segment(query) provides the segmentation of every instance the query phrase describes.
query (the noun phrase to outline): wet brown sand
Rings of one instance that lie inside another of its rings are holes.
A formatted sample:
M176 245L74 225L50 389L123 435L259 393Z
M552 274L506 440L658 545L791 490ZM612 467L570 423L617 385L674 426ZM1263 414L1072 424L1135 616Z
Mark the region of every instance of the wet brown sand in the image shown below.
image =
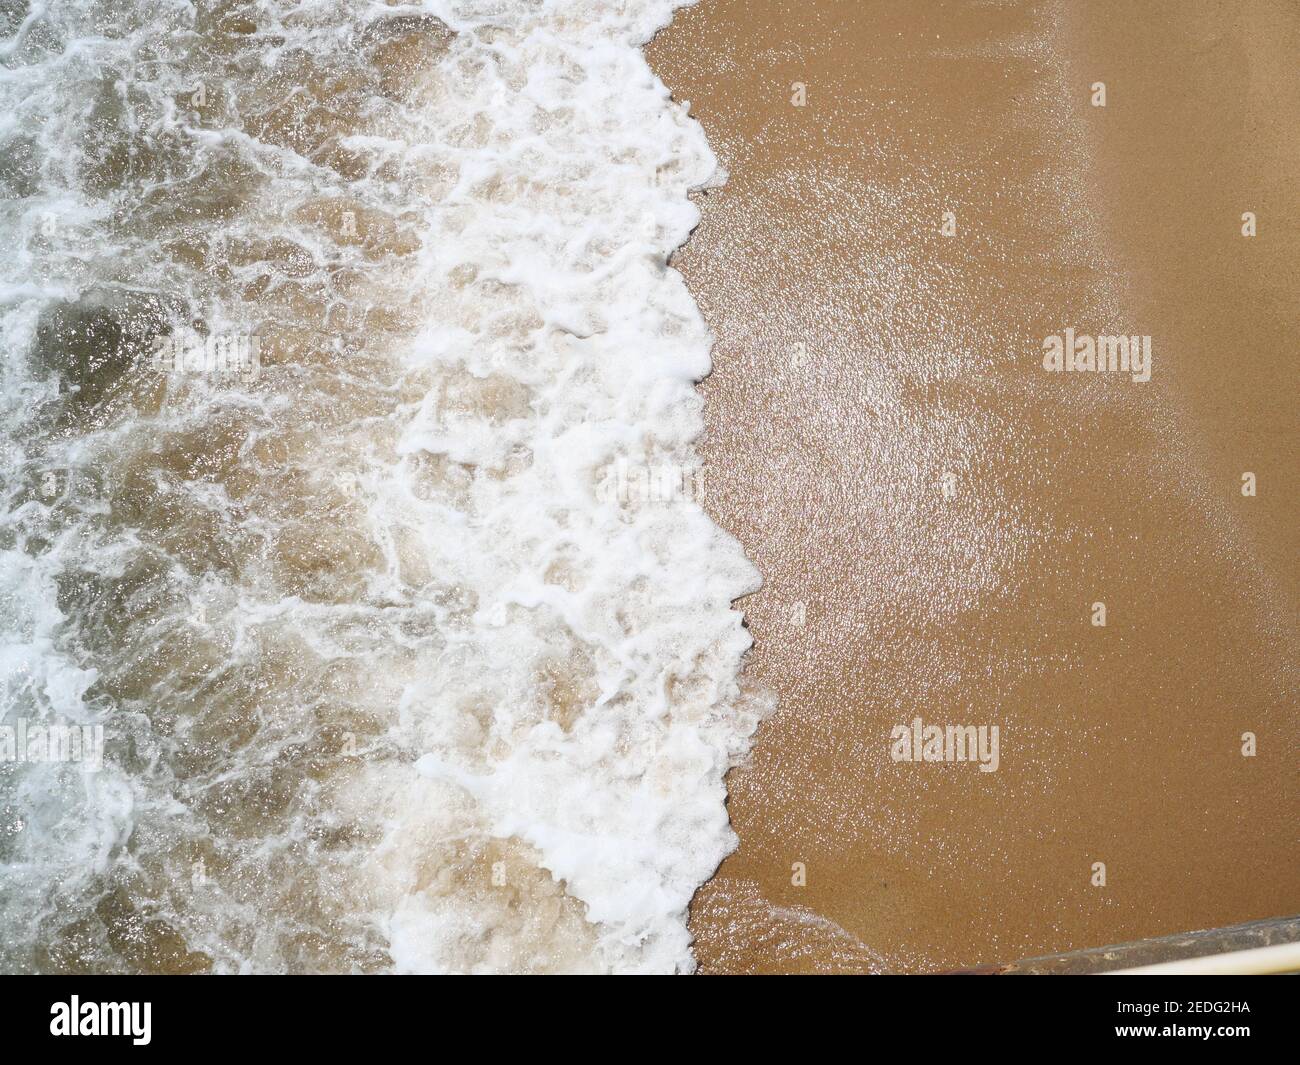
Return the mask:
M898 3L869 0L707 0L680 13L649 49L650 62L678 99L688 99L730 175L730 184L701 198L703 224L675 259L718 339L703 442L712 514L741 540L767 584L742 604L756 641L748 674L778 692L780 711L760 729L751 765L730 775L730 813L742 845L697 896L691 917L702 972L929 971L1086 947L1300 911L1300 845L1297 841L1296 388L1300 9L1283 2ZM1152 336L1153 378L1044 371L1042 340L1064 331ZM1000 766L891 760L890 730L919 716L926 724L999 725ZM1257 214L1258 236L1242 237L1242 212ZM1256 473L1258 495L1241 495L1243 472ZM1106 83L1107 107L1089 103L1096 81ZM1106 603L1106 626L1090 623L1095 602ZM955 214L956 236L942 235L943 212Z

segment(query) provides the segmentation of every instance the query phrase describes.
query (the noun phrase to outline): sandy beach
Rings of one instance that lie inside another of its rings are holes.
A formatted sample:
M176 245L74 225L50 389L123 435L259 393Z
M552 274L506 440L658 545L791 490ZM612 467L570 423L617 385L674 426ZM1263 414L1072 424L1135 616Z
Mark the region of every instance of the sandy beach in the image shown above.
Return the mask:
M835 0L707 0L680 12L647 50L653 69L702 124L730 179L697 198L703 221L674 259L716 338L702 444L712 517L742 543L765 585L740 603L756 643L745 664L747 683L775 691L780 709L760 727L750 762L728 776L730 819L742 843L692 903L695 952L704 973L947 970L1291 913L1300 897L1294 770L1297 640L1295 388L1299 10L1285 3L900 4ZM1046 370L1048 338L1150 337L1148 373ZM917 726L998 727L998 760L900 760L894 737Z
M1184 959L1250 973L1300 970L1300 842L1297 838L1296 401L1300 10L1294 0L798 0L229 0L171 4L50 0L0 11L0 690L0 972L33 976L1089 972ZM1034 990L974 1006L962 980L952 1002L1034 1045L1025 1021L1109 1039L1170 1004ZM80 985L9 1012L38 1037L153 1037L134 990L104 990L97 1004ZM251 1047L275 1024L252 1019L279 998L241 991L242 1007L180 991L156 1000L159 1048L215 1027ZM418 1009L318 1002L371 1041ZM1256 1035L1291 1031L1254 991Z

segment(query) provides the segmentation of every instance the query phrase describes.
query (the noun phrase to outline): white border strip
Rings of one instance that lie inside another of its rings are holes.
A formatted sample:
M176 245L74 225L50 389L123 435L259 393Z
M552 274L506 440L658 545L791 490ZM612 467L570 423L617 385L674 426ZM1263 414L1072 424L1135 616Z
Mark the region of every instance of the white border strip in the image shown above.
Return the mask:
M1300 971L1300 941L1247 950L1191 958L1105 972L1098 975L1265 975Z

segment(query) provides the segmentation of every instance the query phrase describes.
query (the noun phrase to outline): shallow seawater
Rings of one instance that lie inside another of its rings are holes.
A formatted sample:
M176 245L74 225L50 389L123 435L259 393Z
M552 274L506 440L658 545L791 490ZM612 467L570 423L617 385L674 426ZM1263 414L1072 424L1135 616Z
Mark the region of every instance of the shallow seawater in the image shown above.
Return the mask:
M699 220L687 191L721 179L701 130L649 71L638 47L672 16L671 0L448 1L395 7L341 3L84 3L0 4L0 220L8 249L0 268L0 611L4 725L15 736L85 727L81 758L0 742L0 968L44 972L690 971L686 904L732 846L722 776L743 754L765 704L737 683L749 637L731 603L759 582L737 544L706 517L693 494L701 418L694 382L708 372L711 337L668 256Z

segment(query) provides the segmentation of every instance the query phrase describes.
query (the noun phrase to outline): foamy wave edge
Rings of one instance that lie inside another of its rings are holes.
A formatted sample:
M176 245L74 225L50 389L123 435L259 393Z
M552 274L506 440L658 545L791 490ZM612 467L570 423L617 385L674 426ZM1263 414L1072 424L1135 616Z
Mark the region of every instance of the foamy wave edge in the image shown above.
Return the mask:
M518 750L489 777L467 775L427 753L416 766L428 780L471 794L488 812L496 836L524 840L600 929L595 953L600 969L627 972L692 972L694 965L685 918L692 895L737 843L726 818L724 774L744 756L757 721L772 709L764 696L742 692L738 680L749 637L731 602L758 589L761 580L734 540L715 526L693 500L678 500L666 508L626 498L613 526L605 513L593 523L604 530L592 556L614 549L611 564L599 566L604 602L642 602L639 613L593 639L618 665L603 675L593 718L578 741ZM616 167L600 206L582 219L622 245L613 267L591 289L575 323L567 297L547 319L576 345L590 344L618 368L604 382L614 386L593 405L607 404L623 416L596 433L586 424L575 464L608 488L611 466L627 461L635 472L674 469L701 472L692 444L702 431L696 381L709 373L712 339L679 274L666 263L700 220L686 193L726 181L699 125L651 73L640 50L684 3L654 2L624 5L547 3L536 33L563 58L582 48L597 115L595 145L612 157L637 159L637 170ZM419 970L425 911L415 899L395 917L392 936L399 966ZM596 25L619 45L616 52L587 36ZM438 12L456 29L467 29L453 5ZM550 598L533 587L523 598L530 606ZM604 753L621 744L629 748L612 766ZM549 599L567 618L568 606ZM551 39L552 26L569 23Z

